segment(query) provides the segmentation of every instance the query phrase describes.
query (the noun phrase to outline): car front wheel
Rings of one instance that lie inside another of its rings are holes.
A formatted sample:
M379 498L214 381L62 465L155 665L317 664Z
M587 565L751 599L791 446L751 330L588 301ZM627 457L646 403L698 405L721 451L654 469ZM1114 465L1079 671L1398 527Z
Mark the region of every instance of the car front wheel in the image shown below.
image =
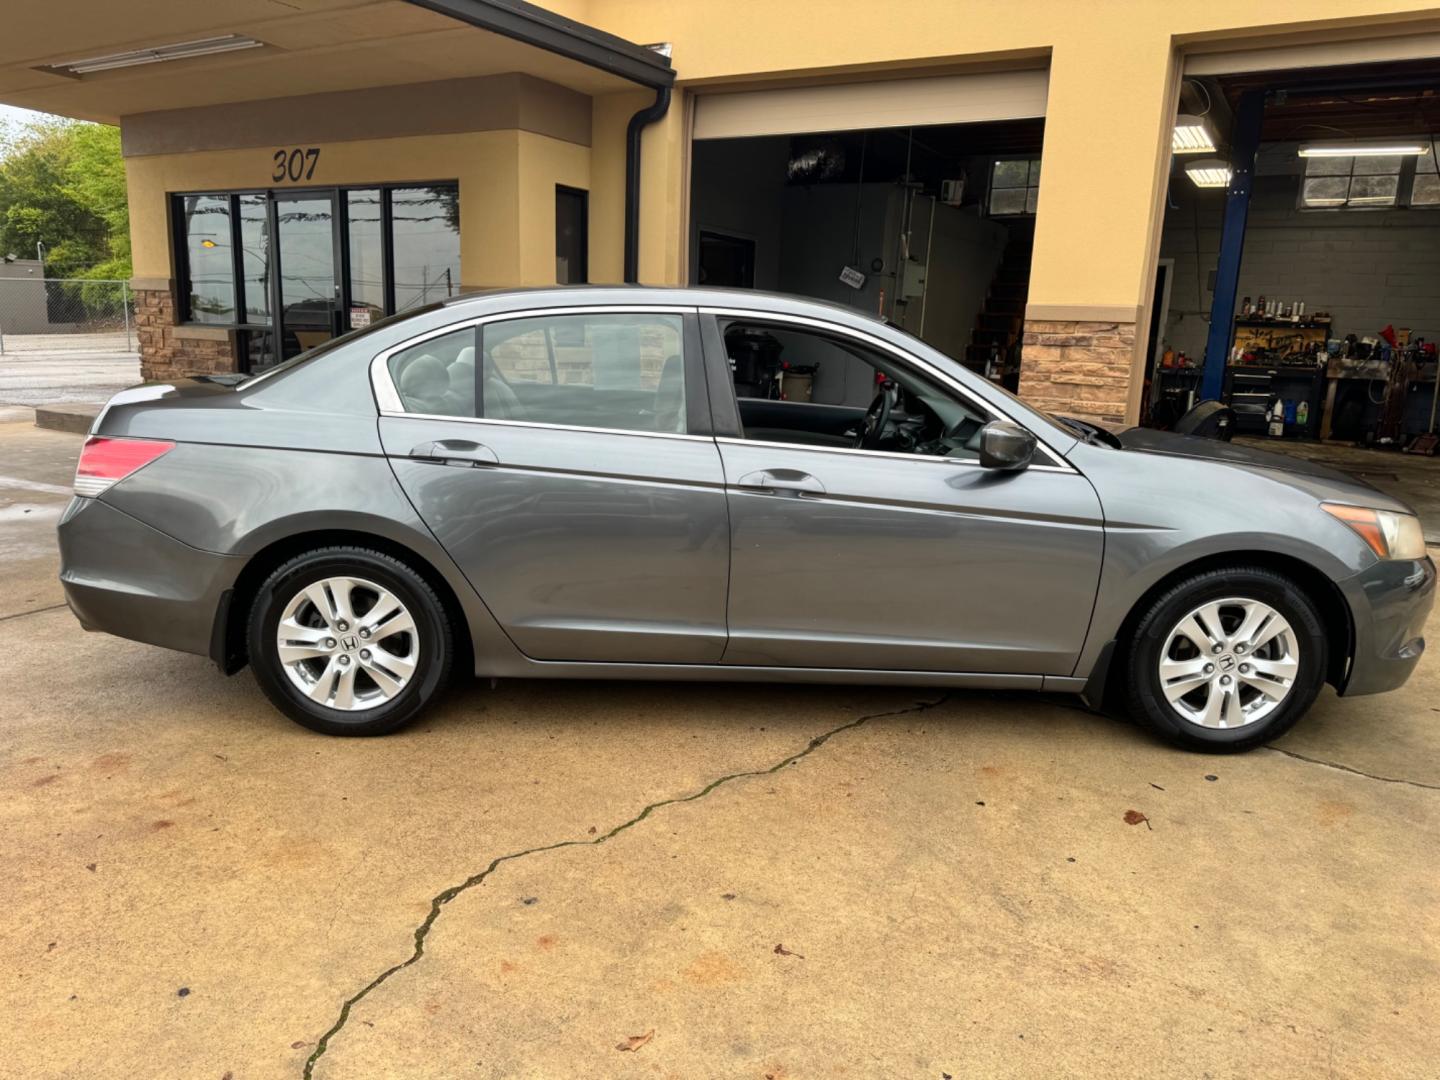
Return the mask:
M248 625L249 655L259 683L273 704L293 720L317 732L341 735L377 735L392 732L413 719L443 688L451 664L452 634L443 606L432 588L410 567L391 556L361 548L330 547L296 557L276 569L257 592Z
M1128 677L1131 712L1166 738L1186 748L1211 752L1235 752L1249 749L1282 735L1306 712L1322 688L1328 661L1328 643L1319 611L1292 580L1260 566L1209 570L1177 583L1149 605L1139 621L1129 649Z

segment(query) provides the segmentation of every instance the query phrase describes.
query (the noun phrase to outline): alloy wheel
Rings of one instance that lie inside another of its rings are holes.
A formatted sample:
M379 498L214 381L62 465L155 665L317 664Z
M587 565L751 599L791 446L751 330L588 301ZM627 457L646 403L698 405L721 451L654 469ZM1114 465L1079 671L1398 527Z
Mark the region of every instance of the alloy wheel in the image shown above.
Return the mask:
M1158 663L1160 685L1171 708L1186 721L1208 728L1233 729L1257 723L1275 711L1288 698L1299 671L1300 656L1297 636L1286 619L1276 609L1258 600L1237 597L1208 602L1192 610L1170 631Z
M358 712L385 704L405 689L415 672L419 656L419 640L413 616L400 599L384 587L362 578L328 577L305 586L284 607L275 633L279 660L290 682L313 702L336 710Z

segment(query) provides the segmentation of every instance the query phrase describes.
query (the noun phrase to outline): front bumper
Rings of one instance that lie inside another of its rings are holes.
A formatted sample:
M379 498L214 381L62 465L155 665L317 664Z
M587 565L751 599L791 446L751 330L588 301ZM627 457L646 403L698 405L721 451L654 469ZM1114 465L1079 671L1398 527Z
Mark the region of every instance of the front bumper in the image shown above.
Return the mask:
M57 528L61 558L61 580L69 607L85 628L185 652L208 655L219 599L238 574L245 560L192 548L98 499L76 497L66 510Z
M1383 561L1339 583L1352 612L1354 632L1354 653L1350 669L1340 692L1347 696L1382 692L1398 688L1407 680L1425 650L1424 627L1435 600L1437 571L1434 562L1427 556L1419 560Z

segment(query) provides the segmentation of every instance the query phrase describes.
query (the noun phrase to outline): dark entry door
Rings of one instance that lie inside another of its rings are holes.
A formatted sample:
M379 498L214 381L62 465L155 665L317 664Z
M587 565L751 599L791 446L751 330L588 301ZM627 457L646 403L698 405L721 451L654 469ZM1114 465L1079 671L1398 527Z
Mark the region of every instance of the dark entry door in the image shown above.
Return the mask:
M329 340L340 332L341 295L336 193L330 190L278 193L274 196L277 245L277 309L281 359L286 359Z

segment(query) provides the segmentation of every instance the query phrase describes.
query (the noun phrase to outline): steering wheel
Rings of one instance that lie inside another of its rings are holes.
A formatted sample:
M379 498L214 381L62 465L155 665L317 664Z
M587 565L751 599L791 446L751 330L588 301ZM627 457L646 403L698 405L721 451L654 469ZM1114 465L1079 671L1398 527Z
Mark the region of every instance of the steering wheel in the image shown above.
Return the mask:
M892 381L886 381L868 407L863 422L856 436L855 449L876 449L884 437L895 402L898 397L899 385Z

